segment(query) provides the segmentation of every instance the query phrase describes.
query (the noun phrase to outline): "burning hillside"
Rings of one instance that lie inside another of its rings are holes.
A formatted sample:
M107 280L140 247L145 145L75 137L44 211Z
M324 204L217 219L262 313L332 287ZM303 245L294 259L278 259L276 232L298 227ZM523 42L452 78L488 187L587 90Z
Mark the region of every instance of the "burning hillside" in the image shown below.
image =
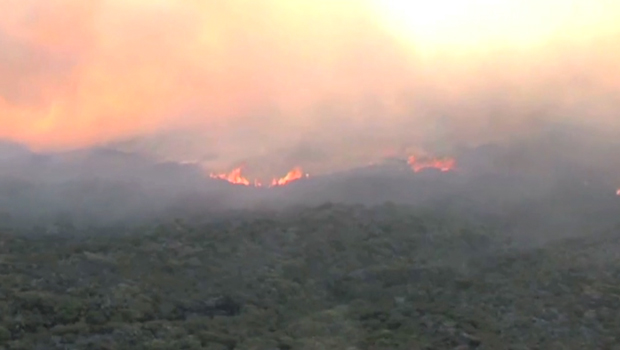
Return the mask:
M219 173L221 174L211 173L210 176L211 178L223 180L228 181L229 183L250 186L250 181L245 177L241 174L242 170L242 167L238 167L227 173Z
M278 178L273 178L270 182L268 186L264 186L262 181L258 179L250 180L242 174L243 167L238 167L227 173L212 173L209 175L211 178L224 180L232 184L256 187L272 187L283 186L300 179L309 177L309 174L303 172L302 167L296 167L289 171L285 176Z
M271 183L270 187L281 186L286 185L292 182L305 178L309 177L309 174L303 172L302 168L300 167L296 167L290 171L283 177L278 179L274 178L271 182Z
M264 182L259 179L250 179L246 176L242 174L244 167L240 166L228 172L216 173L210 173L209 178L224 180L232 184L254 187L265 187L269 188L288 185L293 182L309 177L310 175L304 172L302 168L298 166L290 170L287 174L282 177L274 177L268 182ZM456 167L456 159L448 157L441 158L433 157L427 157L409 156L406 160L408 167L415 173L428 169L435 169L444 172L453 171Z
M417 173L425 169L437 169L443 172L451 171L455 169L456 165L456 159L447 157L445 158L421 158L414 156L410 156L407 162L413 171Z

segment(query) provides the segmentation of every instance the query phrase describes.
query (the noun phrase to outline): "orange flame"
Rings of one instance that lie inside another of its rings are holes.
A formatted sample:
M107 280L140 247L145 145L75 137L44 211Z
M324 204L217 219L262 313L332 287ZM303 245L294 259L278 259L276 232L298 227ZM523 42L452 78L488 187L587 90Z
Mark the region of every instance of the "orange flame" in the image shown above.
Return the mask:
M219 173L221 174L212 173L208 176L211 178L224 180L232 184L257 187L263 187L262 181L255 179L252 181L242 175L242 166L234 169L228 173ZM309 177L309 175L304 173L300 167L296 167L288 172L284 177L272 179L270 187L281 186L286 185L292 182L300 179Z
M455 159L451 158L435 158L427 160L420 160L413 156L408 157L408 163L411 168L414 172L418 172L428 168L432 168L437 169L443 172L451 171L455 169L456 163Z
M224 180L229 182L229 183L248 186L250 185L250 181L248 179L241 175L242 167L239 167L232 170L231 172L218 174L212 173L209 176L212 178Z
M284 177L277 179L274 178L271 183L271 187L285 185L297 180L298 180L304 177L308 177L309 175L308 174L304 174L301 168L300 167L296 167L287 173Z

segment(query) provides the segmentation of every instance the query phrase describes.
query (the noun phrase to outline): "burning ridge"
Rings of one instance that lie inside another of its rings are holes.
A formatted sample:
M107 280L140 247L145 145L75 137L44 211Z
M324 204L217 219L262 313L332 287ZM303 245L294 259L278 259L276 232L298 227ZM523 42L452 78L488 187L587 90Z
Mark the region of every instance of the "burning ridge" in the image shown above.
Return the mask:
M210 178L223 180L232 184L255 187L265 187L269 188L288 185L293 182L310 177L309 173L305 173L301 167L297 166L290 170L287 174L282 177L275 177L266 185L261 180L257 179L251 180L243 174L244 166L239 166L228 172L217 173L213 172L209 174ZM407 163L410 169L415 173L428 169L436 169L444 172L453 171L456 167L456 159L449 157L440 158L434 157L428 157L408 156Z

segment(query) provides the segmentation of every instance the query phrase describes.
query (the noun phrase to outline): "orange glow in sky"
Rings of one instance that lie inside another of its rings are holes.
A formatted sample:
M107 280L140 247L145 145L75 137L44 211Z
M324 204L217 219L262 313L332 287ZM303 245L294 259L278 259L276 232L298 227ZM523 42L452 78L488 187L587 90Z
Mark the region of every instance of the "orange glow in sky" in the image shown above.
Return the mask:
M249 157L291 154L297 157L281 167L291 168L304 160L342 165L378 155L388 147L427 146L446 154L455 142L499 138L536 128L537 112L549 118L572 118L617 128L617 94L620 90L620 2L608 0L468 0L310 0L183 0L3 0L0 7L0 138L23 142L37 149L64 149L137 138L132 146L180 159L212 156L221 168ZM185 129L196 134L189 145L170 142L173 132L185 135ZM148 144L138 140L146 136L157 139ZM325 152L338 155L326 160Z

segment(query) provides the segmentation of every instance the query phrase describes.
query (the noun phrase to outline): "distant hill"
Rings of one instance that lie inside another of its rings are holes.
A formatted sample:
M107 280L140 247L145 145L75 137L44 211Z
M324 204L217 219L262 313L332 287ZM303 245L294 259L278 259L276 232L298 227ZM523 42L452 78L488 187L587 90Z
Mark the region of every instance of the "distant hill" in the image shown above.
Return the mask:
M517 222L520 226L541 228L552 223L563 230L579 229L578 221L588 220L604 224L615 218L620 210L620 197L615 195L614 162L595 167L596 162L574 156L568 142L556 142L553 147L546 147L544 139L525 144L505 147L490 145L464 150L458 155L456 169L445 173L431 168L414 174L403 159L390 159L382 163L331 174L318 175L276 188L256 188L230 184L225 181L210 179L199 165L160 161L143 155L107 148L95 148L66 152L40 154L13 143L0 143L0 226L45 224L63 217L84 224L110 224L118 222L147 220L173 216L203 215L208 212L236 209L269 209L334 202L370 205L391 202L448 209L463 216L480 217L507 222ZM597 157L611 157L608 150L600 151L593 148Z
M34 222L38 220L46 222L60 215L68 215L85 221L102 222L137 218L155 214L164 210L179 198L192 194L217 190L227 186L221 182L205 178L203 170L199 166L168 162L162 162L139 155L108 149L99 148L57 153L38 154L16 145L2 144L0 148L0 162L0 214L17 222Z

